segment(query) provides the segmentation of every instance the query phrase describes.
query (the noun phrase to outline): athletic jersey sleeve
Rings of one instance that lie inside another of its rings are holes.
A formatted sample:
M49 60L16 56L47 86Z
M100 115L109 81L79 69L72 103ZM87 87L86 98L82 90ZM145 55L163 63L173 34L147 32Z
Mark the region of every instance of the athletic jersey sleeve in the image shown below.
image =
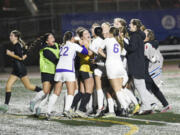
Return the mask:
M98 48L96 43L96 39L94 39L91 44L90 43L89 49L95 53L98 54Z
M43 53L44 57L51 61L52 62L56 65L57 65L58 61L58 60L54 54L50 51L48 50L44 50Z
M82 49L81 54L88 55L88 51L86 47L84 45L82 46L83 50Z
M100 47L101 49L105 49L106 48L107 40L108 39L106 39L102 41L102 45Z
M83 48L79 45L74 43L75 50L80 53L82 52Z
M16 44L14 47L14 54L20 57L24 56L23 55L23 51L22 48L20 44Z
M145 45L145 49L144 53L147 58L152 62L155 62L157 60L155 55L156 53L156 49L152 47L153 46L149 43L146 43Z

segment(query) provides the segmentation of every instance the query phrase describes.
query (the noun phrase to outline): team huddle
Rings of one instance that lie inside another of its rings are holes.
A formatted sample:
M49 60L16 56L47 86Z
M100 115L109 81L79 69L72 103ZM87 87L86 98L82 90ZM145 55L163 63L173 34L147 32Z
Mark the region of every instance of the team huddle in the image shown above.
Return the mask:
M30 111L34 113L38 116L45 112L48 119L52 116L53 108L63 88L63 84L66 84L67 91L65 95L63 116L70 118L75 117L101 117L105 118L110 117L115 117L118 115L127 117L128 116L139 114L149 114L157 110L157 104L152 100L154 95L161 103L163 107L157 111L164 112L168 111L171 107L164 96L160 89L161 82L160 78L163 64L163 58L158 48L158 43L152 30L146 29L139 19L131 19L128 29L126 21L121 18L115 18L112 26L108 21L101 24L94 23L91 28L90 33L87 28L81 27L77 28L75 34L70 31L65 32L62 44L56 43L52 33L47 33L36 40L28 47L21 38L20 32L16 30L12 31L10 35L10 40L14 46L14 51L7 50L6 54L13 58L13 70L7 82L6 87L5 103L0 107L0 111L8 112L8 106L11 96L11 87L19 77L26 88L37 92L36 96L30 101ZM39 48L39 61L42 85L42 89L31 84L27 76L27 72L23 61L27 58L26 52L30 46L37 47ZM47 104L47 111L43 112L42 107Z

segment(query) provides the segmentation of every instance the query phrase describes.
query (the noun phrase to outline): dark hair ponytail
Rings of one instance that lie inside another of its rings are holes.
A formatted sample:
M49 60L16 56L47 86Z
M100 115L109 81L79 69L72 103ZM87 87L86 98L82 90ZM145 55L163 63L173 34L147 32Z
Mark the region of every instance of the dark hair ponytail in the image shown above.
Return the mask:
M69 31L65 32L63 39L63 43L65 44L68 40L71 40L74 35L73 32Z
M46 46L46 42L48 39L49 35L53 34L51 33L45 33L44 35L39 37L35 40L29 43L28 44L28 51L34 50L32 49L34 48L36 48L40 49Z
M104 39L103 35L102 31L103 32L102 28L100 27L96 27L94 30L95 35L100 37L100 38Z
M115 27L111 27L109 32L114 36L114 37L119 36L119 30L116 28Z
M124 47L124 44L119 35L119 29L115 28L116 27L111 27L110 29L110 33L113 34L114 37L120 45L121 47L121 52Z

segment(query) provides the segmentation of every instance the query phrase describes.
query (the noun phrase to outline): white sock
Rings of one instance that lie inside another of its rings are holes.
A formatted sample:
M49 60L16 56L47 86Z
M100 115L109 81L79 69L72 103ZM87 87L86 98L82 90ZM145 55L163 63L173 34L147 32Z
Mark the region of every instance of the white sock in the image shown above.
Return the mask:
M54 105L55 104L58 97L56 94L53 94L49 97L48 110L49 115L52 111L52 109Z
M116 95L118 99L118 100L120 103L122 107L122 108L127 109L128 107L128 106L124 98L125 98L123 93L120 89L117 93L116 91Z
M136 98L132 92L130 91L132 90L130 90L126 88L125 87L126 92L130 98L132 102L136 105L138 104L138 102Z
M98 109L102 109L103 108L104 94L102 89L98 89L100 90L97 90L97 94L98 104Z
M91 93L90 99L87 105L86 109L88 110L92 110L94 108L92 106L93 102L92 98L92 94Z
M36 94L36 96L31 100L36 103L44 98L46 94L45 94L43 90L39 92Z
M78 92L78 89L76 89L74 93L74 97Z
M74 97L73 95L67 95L65 105L65 111L69 111L71 107Z
M40 108L46 104L48 100L50 95L49 94L47 95L46 96L40 103L39 106Z
M107 101L108 99L108 105L109 111L110 113L114 112L114 103L112 98L108 98Z
M125 89L121 89L122 93L123 91L124 97L124 98L127 104L129 105L131 102L131 100L129 96L126 91L128 90Z

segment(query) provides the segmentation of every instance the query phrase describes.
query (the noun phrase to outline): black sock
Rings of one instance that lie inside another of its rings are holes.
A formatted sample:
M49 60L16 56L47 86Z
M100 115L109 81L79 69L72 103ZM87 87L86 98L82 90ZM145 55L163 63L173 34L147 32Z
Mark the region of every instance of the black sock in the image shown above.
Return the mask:
M166 99L162 93L161 91L158 91L154 93L154 94L162 104L164 107L168 105L168 103Z
M38 92L42 90L43 89L37 86L36 87L34 91Z
M71 106L71 108L75 108L73 107L77 108L77 105L78 103L81 99L83 95L83 93L79 92L75 95L75 96L73 100L73 102Z
M79 109L81 111L86 112L86 106L88 103L90 99L91 94L87 93L86 92L82 98L81 103Z
M160 90L158 86L153 82L152 87L152 91L153 93L156 97L162 104L164 107L168 105L168 103L162 92Z
M6 92L5 95L5 104L7 104L8 105L10 101L11 96L11 92Z

